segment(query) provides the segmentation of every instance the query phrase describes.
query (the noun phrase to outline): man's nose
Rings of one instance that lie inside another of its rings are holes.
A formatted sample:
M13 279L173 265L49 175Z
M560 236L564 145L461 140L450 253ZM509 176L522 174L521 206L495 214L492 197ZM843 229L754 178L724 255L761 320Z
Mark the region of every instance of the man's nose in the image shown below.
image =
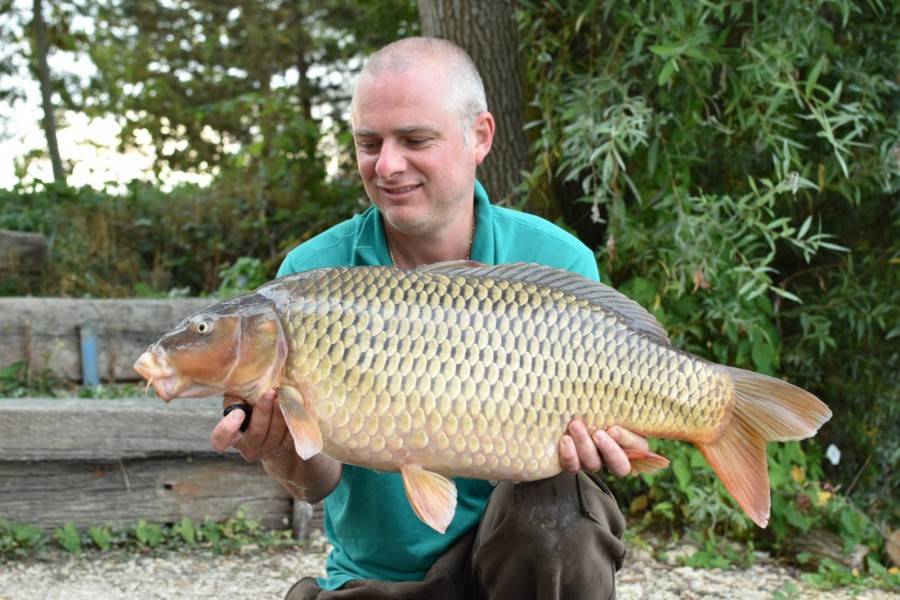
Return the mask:
M378 158L375 168L377 175L382 178L387 179L391 177L395 174L403 171L406 167L406 160L402 148L397 143L385 140L381 146Z

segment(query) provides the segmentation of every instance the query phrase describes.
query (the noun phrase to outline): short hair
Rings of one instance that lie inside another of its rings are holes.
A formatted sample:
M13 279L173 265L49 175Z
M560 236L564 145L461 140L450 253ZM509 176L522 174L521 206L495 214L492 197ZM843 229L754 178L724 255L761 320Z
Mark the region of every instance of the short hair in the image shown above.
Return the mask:
M362 71L360 80L367 74L376 74L382 72L402 73L423 59L435 58L441 62L449 84L449 93L445 99L447 109L458 114L465 142L468 143L469 131L477 116L488 109L483 81L473 60L466 51L459 46L444 39L428 37L411 37L396 41L385 46L372 55ZM351 114L355 100L355 93L351 105Z

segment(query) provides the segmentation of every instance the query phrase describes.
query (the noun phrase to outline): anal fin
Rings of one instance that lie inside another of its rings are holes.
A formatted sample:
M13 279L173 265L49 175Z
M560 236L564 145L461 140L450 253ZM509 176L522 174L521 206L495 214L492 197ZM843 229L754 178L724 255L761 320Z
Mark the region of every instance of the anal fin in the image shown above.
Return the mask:
M311 458L322 451L323 445L322 434L317 422L305 405L302 394L295 387L285 386L279 389L279 405L289 430L293 438L296 452L302 459L307 460Z
M439 474L428 471L416 464L401 465L400 470L406 492L412 507L417 516L426 524L443 535L452 520L456 510L457 500L457 492L455 484L449 479Z

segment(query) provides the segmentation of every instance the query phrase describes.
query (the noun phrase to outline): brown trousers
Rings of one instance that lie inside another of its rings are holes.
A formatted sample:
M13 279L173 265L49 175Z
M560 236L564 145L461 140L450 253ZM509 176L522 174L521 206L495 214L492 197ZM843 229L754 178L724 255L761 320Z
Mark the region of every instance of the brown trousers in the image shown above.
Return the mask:
M313 578L305 578L296 583L287 594L286 600L496 600L610 599L615 597L615 572L621 567L626 549L621 539L625 522L613 496L598 477L581 472L576 475L565 473L540 481L516 484L501 482L492 493L479 526L456 542L435 563L421 582L390 582L374 580L355 580L334 591L321 590Z

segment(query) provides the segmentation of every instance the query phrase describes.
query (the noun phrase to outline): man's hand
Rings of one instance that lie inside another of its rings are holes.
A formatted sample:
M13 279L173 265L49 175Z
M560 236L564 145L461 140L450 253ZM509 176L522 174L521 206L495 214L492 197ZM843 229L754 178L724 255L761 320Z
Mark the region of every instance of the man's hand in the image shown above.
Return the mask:
M287 427L280 409L277 405L276 392L272 390L264 395L253 409L251 421L243 434L240 429L247 414L240 410L234 410L222 419L212 432L210 442L213 448L220 453L232 447L238 450L246 460L269 459L293 450L293 440ZM223 403L224 407L245 401L236 397L226 396Z
M621 427L614 426L605 431L598 428L590 435L581 420L574 420L569 424L567 434L563 435L559 443L560 464L564 471L573 473L583 469L588 472L594 472L605 466L610 471L618 477L623 477L631 472L631 464L625 450L646 451L650 449L646 439Z
M267 473L282 484L293 496L311 503L318 502L333 491L340 480L342 469L341 463L321 453L306 461L302 460L294 450L294 442L279 406L276 392L272 390L265 394L253 408L252 416L248 417L243 410L234 410L221 420L211 433L210 442L213 448L220 453L232 447L238 450L247 461L260 459ZM225 407L245 401L237 397L225 396L223 403ZM246 417L251 419L245 432L239 431Z

